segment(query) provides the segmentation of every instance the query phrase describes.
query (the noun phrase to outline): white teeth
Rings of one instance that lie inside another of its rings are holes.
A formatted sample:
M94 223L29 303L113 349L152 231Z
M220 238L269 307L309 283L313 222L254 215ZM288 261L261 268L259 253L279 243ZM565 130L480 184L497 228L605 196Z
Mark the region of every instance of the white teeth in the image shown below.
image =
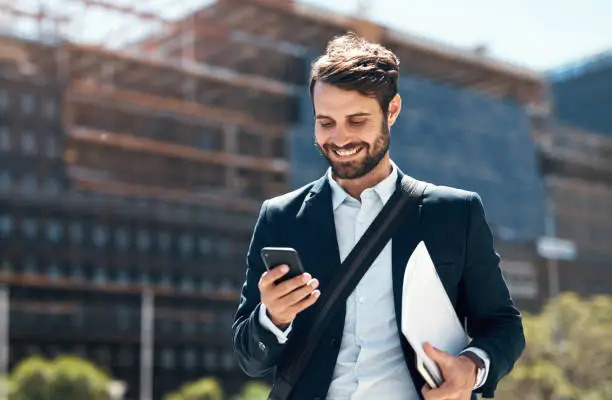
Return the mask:
M357 147L351 150L335 150L336 153L341 156L348 156L352 155L356 153L360 150L360 147Z

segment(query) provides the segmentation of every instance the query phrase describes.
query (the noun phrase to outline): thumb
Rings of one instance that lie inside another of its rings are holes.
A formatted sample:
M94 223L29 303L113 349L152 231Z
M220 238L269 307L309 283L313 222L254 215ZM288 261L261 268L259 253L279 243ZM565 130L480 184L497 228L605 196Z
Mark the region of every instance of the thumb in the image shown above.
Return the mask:
M453 358L451 354L442 350L436 348L429 343L425 342L423 347L426 354L441 367L448 365Z

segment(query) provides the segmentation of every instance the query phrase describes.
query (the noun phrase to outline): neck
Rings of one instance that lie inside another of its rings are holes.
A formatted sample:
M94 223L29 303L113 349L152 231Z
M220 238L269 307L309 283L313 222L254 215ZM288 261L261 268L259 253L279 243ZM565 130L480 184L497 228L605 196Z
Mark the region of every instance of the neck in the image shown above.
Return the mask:
M335 177L334 178L338 183L348 194L357 199L359 199L362 192L366 189L376 185L390 175L392 168L388 153L379 163L377 166L365 175L356 179L339 179Z

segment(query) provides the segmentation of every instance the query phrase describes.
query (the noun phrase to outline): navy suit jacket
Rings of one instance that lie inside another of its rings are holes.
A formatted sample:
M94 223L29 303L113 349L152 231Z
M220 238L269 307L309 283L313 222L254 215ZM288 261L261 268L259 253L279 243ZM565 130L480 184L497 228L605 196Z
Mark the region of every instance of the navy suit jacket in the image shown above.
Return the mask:
M500 259L494 248L493 237L486 220L481 200L476 193L430 184L423 197L420 222L417 207L407 213L406 221L392 238L392 268L394 301L398 324L398 330L406 363L419 393L424 381L416 370L414 352L400 332L401 299L404 271L408 258L420 240L424 240L444 286L460 320L464 321L469 336L474 340L469 344L487 352L491 361L487 382L476 392L482 392L484 397L493 397L498 381L509 372L524 349L525 342L521 317L512 300L500 269ZM338 268L340 261L335 229L330 186L326 176L299 189L264 202L255 226L247 257L246 277L233 326L233 346L240 368L251 377L274 376L291 355L292 351L300 347L309 332L318 303L297 315L287 342L280 345L276 337L259 323L260 296L258 282L265 268L260 256L260 249L266 246L294 247L299 253L305 270L320 281L321 296L325 296L333 272ZM345 310L344 304L341 311L324 333L317 350L292 393L292 399L324 399L329 388L342 338ZM403 173L399 170L398 189Z

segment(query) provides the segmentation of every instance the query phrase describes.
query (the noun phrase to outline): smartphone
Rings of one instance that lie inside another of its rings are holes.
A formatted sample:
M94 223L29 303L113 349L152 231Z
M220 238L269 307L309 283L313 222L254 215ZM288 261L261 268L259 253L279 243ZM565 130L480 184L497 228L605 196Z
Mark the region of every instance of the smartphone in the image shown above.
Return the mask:
M417 355L416 365L419 372L425 381L431 389L439 388L444 382L443 378L436 377L436 375L432 373L419 356Z
M298 253L295 249L287 247L264 247L261 251L261 256L266 267L269 270L280 265L284 264L289 266L289 272L275 282L279 283L302 274L305 272Z

